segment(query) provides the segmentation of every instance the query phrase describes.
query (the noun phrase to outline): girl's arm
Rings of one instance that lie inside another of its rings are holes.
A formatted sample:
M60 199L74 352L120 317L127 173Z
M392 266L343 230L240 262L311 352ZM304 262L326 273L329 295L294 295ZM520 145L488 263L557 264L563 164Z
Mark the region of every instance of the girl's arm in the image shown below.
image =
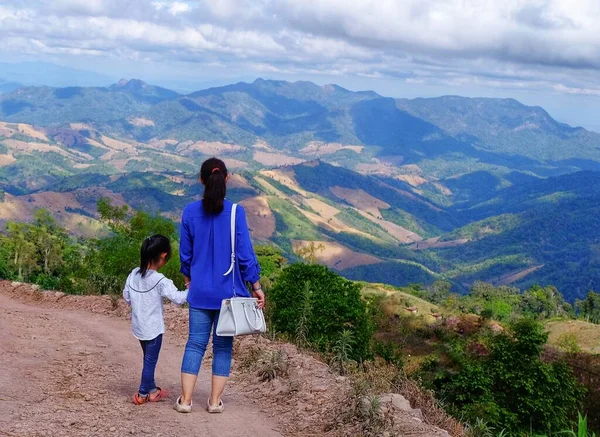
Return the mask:
M237 233L236 237L237 243L236 251L237 261L239 265L242 278L245 282L249 282L253 284L257 283L260 279L260 266L256 257L252 244L248 227L244 208L239 205L237 209L236 224Z
M127 284L126 282L126 284L123 291L123 299L128 303L126 304L131 305L131 300L129 292L129 288Z
M188 290L183 291L179 291L177 287L176 287L171 279L165 278L160 285L160 295L168 299L174 303L180 305L186 302L188 294Z

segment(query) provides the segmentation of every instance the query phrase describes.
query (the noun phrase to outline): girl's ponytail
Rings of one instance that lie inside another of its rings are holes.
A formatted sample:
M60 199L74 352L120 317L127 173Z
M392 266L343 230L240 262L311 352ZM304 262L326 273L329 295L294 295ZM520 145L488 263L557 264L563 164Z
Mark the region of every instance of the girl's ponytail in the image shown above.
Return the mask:
M223 211L224 205L224 200L226 196L226 183L228 172L226 167L223 161L216 158L210 158L202 164L200 175L202 181L205 186L203 200L203 207L206 214L213 215L218 214Z
M150 264L156 263L160 260L163 253L167 253L167 261L171 256L171 246L168 238L160 234L156 234L145 239L142 244L140 252L140 267L138 272L143 278L147 274Z

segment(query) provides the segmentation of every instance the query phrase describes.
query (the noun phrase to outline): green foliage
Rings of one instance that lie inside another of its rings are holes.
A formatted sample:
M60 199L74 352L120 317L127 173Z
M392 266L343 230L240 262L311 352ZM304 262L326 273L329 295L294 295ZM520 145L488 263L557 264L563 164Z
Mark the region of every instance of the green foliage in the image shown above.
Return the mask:
M160 216L154 216L138 211L129 217L127 207L113 206L109 200L101 199L98 203L98 208L101 218L113 230L113 235L97 241L95 249L91 258L90 271L107 277L99 281L92 281L96 286L95 291L100 294L116 292L116 284L123 284L127 276L135 266L139 265L139 253L141 244L145 238L154 234L162 234L171 240L173 255L171 259L163 269L163 273L174 281L179 288L183 289L183 279L179 273L179 261L176 229L173 222Z
M348 366L351 360L353 344L354 344L353 332L345 329L340 333L338 338L331 349L332 355L331 362L334 368L336 368L342 376L348 373Z
M522 293L518 288L506 286L496 286L480 281L475 282L467 295L458 297L458 302L446 300L437 303L447 306L451 304L460 308L465 312L475 313L489 319L494 319L500 321L508 321L515 318L524 316L541 320L556 317L566 317L572 314L571 306L565 302L561 294L552 286L543 287L534 286Z
M307 326L307 340L323 352L329 351L335 344L344 330L351 331L354 338L351 358L357 360L365 359L371 355L371 337L373 328L368 316L365 303L360 297L360 286L339 276L327 268L319 265L294 264L284 269L270 292L270 301L276 307L271 322L277 331L294 336L308 305L306 296L299 291L303 290L309 295L310 309Z
M264 278L274 278L277 273L279 273L287 261L283 256L280 250L276 246L268 245L257 245L254 247L261 269L261 276Z
M575 307L580 318L592 323L599 324L600 322L600 294L592 291L590 291L584 300L577 299L575 302Z
M437 378L434 384L439 394L451 404L454 411L463 415L470 422L482 417L497 429L505 429L511 432L527 431L531 430L540 433L555 432L569 427L571 418L579 406L585 392L578 384L567 365L561 362L546 363L541 358L541 351L547 340L547 334L539 323L526 319L521 319L513 324L509 333L500 333L486 339L485 350L478 353L468 352L466 345L459 348L454 356L459 370Z

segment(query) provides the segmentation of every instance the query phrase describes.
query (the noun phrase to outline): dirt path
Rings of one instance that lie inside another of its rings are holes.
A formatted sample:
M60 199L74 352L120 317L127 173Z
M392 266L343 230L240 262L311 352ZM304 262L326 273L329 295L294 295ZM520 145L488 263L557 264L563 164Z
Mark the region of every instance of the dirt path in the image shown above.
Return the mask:
M186 415L176 413L171 406L179 390L179 370L185 339L166 332L157 371L157 383L171 392L167 402L134 407L129 398L137 388L141 365L141 348L131 334L129 324L126 320L85 311L67 310L20 302L0 293L0 435L17 436L114 436L136 435L163 436L238 436L259 435L263 437L280 436L276 421L258 412L258 406L237 392L234 384L224 395L226 414L209 416L201 407L208 395L208 373L204 365L194 398L198 406L192 414Z

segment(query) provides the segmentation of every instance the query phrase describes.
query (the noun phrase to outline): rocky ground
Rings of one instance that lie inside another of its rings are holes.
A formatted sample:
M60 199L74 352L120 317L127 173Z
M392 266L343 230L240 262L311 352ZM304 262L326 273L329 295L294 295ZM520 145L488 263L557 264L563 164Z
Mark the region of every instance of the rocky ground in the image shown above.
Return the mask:
M273 436L358 435L364 431L364 420L356 422L350 380L333 373L327 365L292 345L272 342L263 337L245 338L236 342L233 378L224 395L226 411L223 415L209 415L201 407L208 395L209 385L208 362L203 367L194 398L196 407L191 415L175 413L170 406L178 394L180 365L187 329L186 309L165 305L166 333L157 370L157 383L171 392L166 402L135 407L129 400L137 387L141 364L141 348L130 332L127 307L122 300L105 296L73 296L52 292L39 292L29 285L0 281L0 435L17 436L112 436L138 435L245 436ZM386 421L388 425L384 435L447 436L447 432L425 423L420 410L413 410L402 396L392 394L381 397L381 417L374 422Z

